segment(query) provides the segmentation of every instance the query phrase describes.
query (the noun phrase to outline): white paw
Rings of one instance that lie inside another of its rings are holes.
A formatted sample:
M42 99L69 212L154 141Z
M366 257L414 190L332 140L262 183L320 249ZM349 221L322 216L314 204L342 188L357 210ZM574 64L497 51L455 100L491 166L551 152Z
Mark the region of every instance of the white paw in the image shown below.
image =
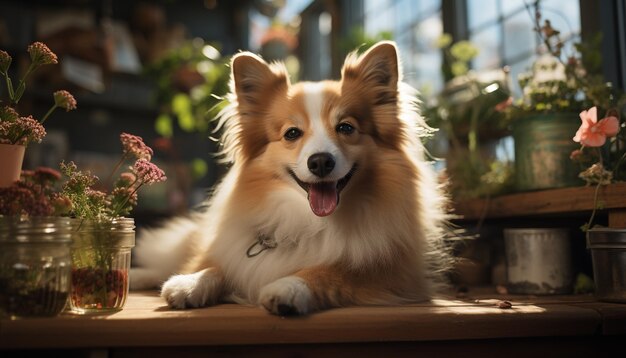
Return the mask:
M293 276L288 276L273 282L263 287L260 292L260 304L273 314L282 315L301 315L309 313L312 309L312 295L310 290L303 279Z
M221 278L217 277L209 268L195 273L183 275L175 275L169 278L163 285L161 291L161 297L164 298L170 307L181 309L208 306L216 303L221 294Z

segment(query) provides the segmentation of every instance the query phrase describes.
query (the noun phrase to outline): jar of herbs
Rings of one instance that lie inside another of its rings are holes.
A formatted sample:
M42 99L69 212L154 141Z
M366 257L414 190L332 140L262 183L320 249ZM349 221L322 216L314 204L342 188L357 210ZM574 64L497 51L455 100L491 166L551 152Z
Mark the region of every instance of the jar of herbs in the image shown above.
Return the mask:
M87 314L113 312L121 310L125 304L129 289L129 274L131 258L131 250L135 242L135 231L134 218L117 218L116 219L99 221L86 219L72 219L72 246L71 250L72 262L70 306L72 312L78 314Z
M70 256L71 228L69 218L57 217L8 217L0 216L0 314L13 318L42 317L56 316L64 309L69 294L70 286L71 260Z

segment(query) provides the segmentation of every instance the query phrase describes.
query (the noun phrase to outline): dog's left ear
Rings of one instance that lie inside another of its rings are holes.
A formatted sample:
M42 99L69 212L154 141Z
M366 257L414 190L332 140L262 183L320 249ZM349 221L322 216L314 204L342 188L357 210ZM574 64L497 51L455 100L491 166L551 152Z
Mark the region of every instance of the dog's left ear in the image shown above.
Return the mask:
M398 54L395 44L390 41L383 41L376 44L362 55L357 57L353 54L347 57L342 70L342 78L345 82L354 80L359 81L369 89L377 92L378 102L385 102L388 100L395 100L397 93L399 77L400 77Z

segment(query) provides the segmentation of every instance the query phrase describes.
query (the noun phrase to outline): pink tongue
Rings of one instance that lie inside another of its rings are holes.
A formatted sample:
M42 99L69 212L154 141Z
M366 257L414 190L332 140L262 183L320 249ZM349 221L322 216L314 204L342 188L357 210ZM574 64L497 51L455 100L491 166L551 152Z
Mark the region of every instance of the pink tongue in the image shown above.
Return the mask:
M338 201L338 195L336 187L336 183L332 182L327 183L321 183L311 184L309 190L308 195L310 206L315 215L320 216L326 216L331 214L336 209Z

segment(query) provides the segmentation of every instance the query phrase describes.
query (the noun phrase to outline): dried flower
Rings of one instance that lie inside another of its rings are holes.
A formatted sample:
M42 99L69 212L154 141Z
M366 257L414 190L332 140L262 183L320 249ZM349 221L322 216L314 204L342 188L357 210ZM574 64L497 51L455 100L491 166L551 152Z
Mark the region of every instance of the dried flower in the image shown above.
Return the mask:
M0 143L4 143L26 145L32 141L40 142L46 134L43 124L56 108L60 107L64 108L68 111L76 108L76 101L72 95L68 92L63 90L54 92L54 104L42 118L38 123L30 116L26 117L21 117L14 109L18 104L26 89L27 80L28 76L32 73L40 66L46 64L58 64L57 56L44 44L40 42L36 42L28 46L27 50L30 55L31 61L30 65L19 80L17 87L14 87L12 79L8 73L8 69L11 63L12 59L7 52L0 50L0 74L2 74L5 80L8 100L1 99L0 102L4 102L10 104L0 107Z
M135 163L131 169L138 179L140 181L144 184L150 185L151 184L161 182L167 179L163 171L154 164L144 159L138 159Z
M54 203L58 194L54 192L55 186L60 176L55 170L48 168L39 168L34 171L23 171L20 180L15 182L12 186L0 189L0 215L18 215L41 216L58 215L60 213Z
M2 106L4 107L0 107L0 121L10 121L8 122L15 121L19 116L19 114L12 107L8 106Z
M36 66L48 64L57 64L58 60L57 55L48 48L44 43L40 42L35 42L29 46L27 51L30 55L31 60L33 65Z
M51 182L55 182L61 179L61 173L54 169L47 167L39 167L34 171L32 176L36 182L40 183Z
M25 138L27 138L27 141L41 142L41 141L46 135L46 131L44 127L36 120L31 116L26 117L21 117L15 122L20 126L24 133ZM24 141L24 137L19 140Z
M53 93L55 105L66 110L66 112L76 109L77 103L75 99L68 91L64 90L60 90Z
M31 141L40 142L46 134L45 128L37 121L30 116L28 117L20 117L13 121L0 121L0 138L3 138L2 142L13 144L19 144L24 145Z
M606 138L615 136L619 131L619 122L617 118L612 116L604 118L598 122L597 117L597 109L594 105L590 110L581 112L580 116L582 123L573 139L576 142L578 142L585 146L592 147L600 147L606 142Z
M12 57L6 52L2 50L0 50L0 73L2 74L6 74L10 65L12 61Z
M138 159L144 159L150 161L153 154L153 150L148 146L144 142L142 138L138 136L126 133L122 133L120 136L120 140L122 144L124 154L130 154L134 155Z
M613 173L610 171L604 168L603 164L599 163L596 163L591 166L579 174L579 177L585 181L586 181L587 185L597 184L598 185L607 185L611 183L613 178Z

